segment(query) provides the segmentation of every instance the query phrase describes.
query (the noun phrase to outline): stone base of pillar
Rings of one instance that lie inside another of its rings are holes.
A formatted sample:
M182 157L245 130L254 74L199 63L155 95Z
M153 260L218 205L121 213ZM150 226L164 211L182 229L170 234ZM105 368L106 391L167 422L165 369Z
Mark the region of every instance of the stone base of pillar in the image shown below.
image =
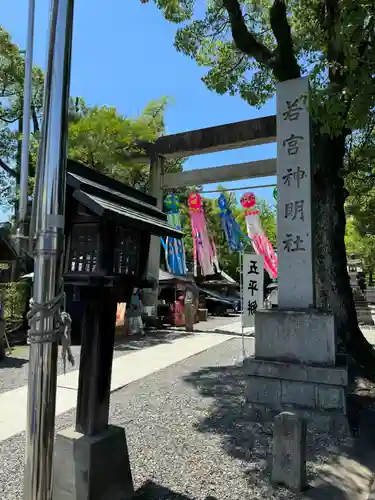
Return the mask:
M244 369L246 377L246 393L247 401L258 414L271 417L282 411L290 410L303 416L311 426L318 430L348 432L346 398L348 382L347 366L336 366L336 333L334 315L314 309L298 310L285 310L275 309L260 311L255 314L255 357L244 360Z
M105 498L113 500L126 500L134 497L134 490L130 466L125 433L123 427L109 426L107 430L96 436L86 436L77 432L72 428L61 431L56 435L54 466L54 487L53 500L101 500Z
M375 304L375 287L371 286L372 287L368 286L366 291L365 294L366 299L369 304Z
M310 428L327 432L342 433L348 433L346 398L347 394L348 376L346 368L338 368L316 367L310 365L260 360L253 358L244 359L244 370L246 378L246 386L245 391L247 403L251 406L258 418L265 419L272 419L280 412L290 410L306 419Z
M358 321L360 325L373 326L374 326L374 322L372 316L370 308L366 306L367 307L360 307L356 306L356 309Z
M333 314L314 309L288 310L276 309L259 310L255 316L255 358L262 359L326 366L335 366L336 360L336 337L335 320Z
M372 326L375 324L372 318L372 313L365 295L362 291L358 288L353 287L353 297L357 314L358 322L365 325Z
M158 288L154 289L143 289L142 294L143 304L147 310L147 314L150 316L157 317L158 296L159 292Z

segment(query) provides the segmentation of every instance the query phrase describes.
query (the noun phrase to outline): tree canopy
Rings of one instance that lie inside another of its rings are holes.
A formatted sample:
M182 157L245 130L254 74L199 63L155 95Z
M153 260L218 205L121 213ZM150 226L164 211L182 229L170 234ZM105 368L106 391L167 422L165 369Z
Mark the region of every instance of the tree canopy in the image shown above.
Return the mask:
M82 104L80 118L70 123L68 141L69 149L68 153L70 158L80 161L96 170L139 189L144 189L148 186L149 164L148 159L132 161L131 156L141 156L142 152L137 146L137 141L145 141L152 142L164 133L164 112L169 100L164 97L149 103L137 118L129 118L121 116L114 107L102 106L96 106L89 108ZM177 171L182 169L182 160L168 161L165 167L167 171Z
M375 3L371 0L345 0L307 0L302 2L278 0L221 0L208 2L203 10L199 2L194 0L153 0L168 21L178 24L175 40L175 49L196 60L200 66L207 68L207 72L203 79L208 88L222 94L239 95L251 105L260 107L275 94L275 82L291 79L308 73L311 78L313 94L313 110L323 129L338 133L345 127L355 129L362 128L369 120L368 112L374 107L375 21ZM141 0L145 3L151 0Z
M371 274L375 272L375 234L361 234L358 228L356 221L352 216L347 221L346 233L345 240L347 252L349 256L354 255L357 257L361 258L363 267L365 271Z
M166 97L149 102L139 117L124 117L112 106L95 106L88 108L83 98L71 97L70 102L69 119L68 156L97 170L140 189L146 189L148 180L149 163L145 156L143 161L132 161L130 157L141 153L137 145L137 141L154 141L165 132L164 113L169 101ZM25 61L19 47L12 42L9 34L0 26L0 113L0 184L1 204L12 206L17 198L16 185L19 176L22 139L22 123ZM32 102L32 128L30 140L29 191L32 194L43 106L44 75L40 68L35 67L33 71ZM173 160L166 163L166 171L177 171L182 169L182 160Z
M375 136L369 123L367 131L353 136L349 142L349 152L345 167L345 183L348 190L348 197L346 203L346 212L348 216L346 236L346 244L348 253L354 253L358 255L362 258L364 269L370 273L375 272L375 221L374 217L375 203L375 171L374 167L375 153Z
M368 132L360 134L360 137L355 137L350 145L350 153L345 167L346 173L345 178L349 196L347 200L346 207L347 213L355 220L357 228L360 234L375 234L375 223L374 219L375 199L375 170L374 166L375 154L375 135L373 129L369 127Z
M25 62L23 55L18 46L13 43L7 31L0 26L0 135L0 191L2 204L12 203L14 199L14 193L15 181L19 168L21 148L22 134L23 91ZM41 70L35 66L33 70L32 113L32 120L33 126L30 144L31 156L35 160L37 144L37 139L39 132L42 107L44 78Z
M166 19L178 25L175 40L176 49L194 59L199 65L208 68L203 80L208 88L222 94L239 95L251 105L260 107L275 94L275 84L309 74L311 84L311 96L309 103L313 124L312 130L313 154L314 273L316 306L334 313L342 348L349 351L353 358L374 377L375 354L359 329L347 269L345 246L345 218L344 205L348 195L343 178L350 163L351 145L366 147L366 137L374 130L375 78L375 4L372 0L303 0L220 0L208 2L204 6L197 0L153 0ZM140 0L145 4L152 0Z

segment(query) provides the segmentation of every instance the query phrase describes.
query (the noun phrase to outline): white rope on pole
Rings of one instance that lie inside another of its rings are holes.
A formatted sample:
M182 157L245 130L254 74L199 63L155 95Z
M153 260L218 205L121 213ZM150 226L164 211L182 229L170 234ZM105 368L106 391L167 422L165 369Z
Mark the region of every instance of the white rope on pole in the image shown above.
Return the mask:
M45 304L39 304L30 298L30 307L27 316L30 328L28 331L28 344L57 342L61 342L64 373L66 372L66 361L68 360L73 367L75 363L71 348L71 327L72 321L70 315L64 310L65 296L64 292L62 292ZM53 319L54 328L49 331L39 332L35 330L34 320L38 315L40 320L48 316Z

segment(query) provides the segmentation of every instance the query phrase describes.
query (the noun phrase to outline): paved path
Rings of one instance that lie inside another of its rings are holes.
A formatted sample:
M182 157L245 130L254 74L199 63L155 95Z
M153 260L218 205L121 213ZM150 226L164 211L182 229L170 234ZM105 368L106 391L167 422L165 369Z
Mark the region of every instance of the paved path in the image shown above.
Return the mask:
M175 339L170 343L145 348L115 359L110 414L111 423L125 427L136 489L146 485L144 498L151 500L166 500L174 497L183 500L207 500L209 495L218 500L348 500L368 500L366 495L371 476L372 467L365 457L358 457L350 443L333 441L331 436L309 432L308 459L308 474L313 479L312 488L301 497L286 490L273 488L269 481L269 466L272 455L272 427L251 421L243 393L246 382L241 365L242 339L237 335L240 331L239 325L231 325L232 334L199 333ZM21 432L4 441L0 438L0 500L22 500L22 481L24 458L25 434ZM57 416L57 430L74 425L74 411L77 383L76 375L72 372L58 378L59 394L72 393L74 397L69 404L72 409ZM25 400L15 398L10 402L15 407L8 419L17 419L17 412L23 413L20 432L23 428ZM247 353L252 351L254 343L253 338L245 338L244 342ZM7 406L4 393L0 398L0 415ZM22 390L25 399L25 387L7 394ZM0 421L0 433L4 426ZM58 412L64 411L60 405Z
M201 332L185 337L174 339L171 343L158 345L118 357L113 361L111 391L115 391L135 381L212 347L227 341L230 336L217 333ZM0 442L25 430L27 395L27 385L22 387L0 394ZM76 407L78 381L78 369L57 377L57 389L56 416ZM236 326L230 325L236 332ZM226 330L225 326L220 329Z
M125 427L135 488L142 488L144 493L139 500L168 500L172 499L191 500L208 500L209 494L216 500L365 500L371 476L371 467L362 457L358 457L350 443L334 440L330 435L308 432L308 473L312 488L300 497L282 488L274 488L269 480L272 451L272 426L270 422L264 425L252 421L243 397L246 380L240 362L242 340L237 336L221 335L227 340L129 384L113 393L111 398L110 423ZM0 500L22 500L22 483L25 441L25 434L21 433L0 443ZM71 410L57 417L57 430L74 425L75 411ZM251 350L252 339L245 338L246 349Z

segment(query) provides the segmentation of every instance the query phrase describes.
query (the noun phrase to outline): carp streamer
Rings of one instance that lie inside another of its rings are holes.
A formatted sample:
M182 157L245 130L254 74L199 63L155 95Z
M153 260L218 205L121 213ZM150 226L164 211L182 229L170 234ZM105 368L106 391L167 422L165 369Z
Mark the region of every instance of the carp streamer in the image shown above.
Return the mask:
M240 226L234 217L228 200L224 194L221 194L218 199L218 205L220 209L219 215L221 219L221 223L230 252L240 252L244 249L246 242L250 242L250 238L245 234L241 230Z
M165 241L161 239L165 252L165 256L168 272L178 276L186 275L187 270L185 252L183 240L174 238L167 237ZM182 230L180 211L180 203L178 197L173 194L168 194L164 200L164 210L167 215L167 219L170 224L178 230Z
M260 211L256 205L256 199L254 193L245 193L240 200L242 206L245 210L245 218L248 235L252 241L253 248L256 253L264 256L264 266L271 278L273 279L277 278L277 267L278 263L277 256L271 244L263 230L260 218Z
M213 241L208 234L202 199L199 193L191 193L188 198L188 205L191 222L193 241L194 273L197 277L197 268L198 262L203 276L207 276L212 275L219 271L219 267L216 254L216 249Z

